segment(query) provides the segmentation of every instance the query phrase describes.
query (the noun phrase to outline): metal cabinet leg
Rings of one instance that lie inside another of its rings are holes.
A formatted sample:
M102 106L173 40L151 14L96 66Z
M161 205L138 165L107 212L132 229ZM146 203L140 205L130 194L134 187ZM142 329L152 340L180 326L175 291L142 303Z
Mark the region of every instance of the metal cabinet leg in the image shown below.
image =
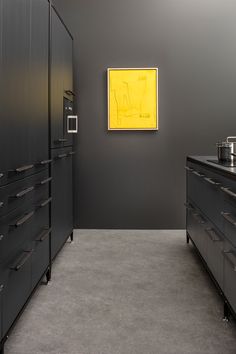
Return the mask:
M189 244L190 240L188 232L186 232L186 243Z
M51 278L51 266L46 273L46 279L47 283L50 282Z
M224 302L224 315L223 320L224 322L228 322L229 320L230 312L227 302Z
M74 238L73 233L73 231L70 236L71 242L73 242Z

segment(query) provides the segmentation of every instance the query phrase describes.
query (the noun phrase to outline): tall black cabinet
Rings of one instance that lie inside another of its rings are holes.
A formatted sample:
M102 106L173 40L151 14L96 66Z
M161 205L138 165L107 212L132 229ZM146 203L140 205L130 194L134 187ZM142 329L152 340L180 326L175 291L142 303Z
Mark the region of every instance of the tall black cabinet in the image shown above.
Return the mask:
M0 329L0 354L3 354L5 341L11 329L37 286L45 275L50 280L52 261L69 236L73 236L72 170L73 150L72 135L67 132L67 116L73 114L72 38L49 0L0 0L0 118L1 122L0 137Z
M51 113L50 117L51 123L51 137L50 141L52 164L52 175L53 179L52 186L52 196L53 200L51 212L52 230L51 244L52 246L51 251L52 259L53 259L70 235L73 240L73 213L72 192L73 184L72 177L73 143L73 134L68 133L68 116L74 115L74 105L73 101L74 97L73 86L73 64L72 60L73 48L73 39L59 16L54 8L52 8L51 19L51 98L50 103Z

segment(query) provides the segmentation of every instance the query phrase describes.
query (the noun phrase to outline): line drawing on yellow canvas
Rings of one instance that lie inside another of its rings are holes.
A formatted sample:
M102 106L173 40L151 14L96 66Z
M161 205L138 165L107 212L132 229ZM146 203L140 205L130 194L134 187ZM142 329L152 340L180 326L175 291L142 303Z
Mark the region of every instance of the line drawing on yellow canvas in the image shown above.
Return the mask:
M158 68L138 69L115 69L108 69L108 126L109 130L147 130L158 130Z

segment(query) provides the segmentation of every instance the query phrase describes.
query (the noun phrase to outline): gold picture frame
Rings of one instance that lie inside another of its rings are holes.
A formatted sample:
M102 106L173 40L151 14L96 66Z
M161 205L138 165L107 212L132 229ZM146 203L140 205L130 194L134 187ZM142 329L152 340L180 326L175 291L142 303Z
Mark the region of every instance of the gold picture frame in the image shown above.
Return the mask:
M158 130L159 117L158 116L158 68L108 68L107 73L108 93L107 91L108 101L108 130Z

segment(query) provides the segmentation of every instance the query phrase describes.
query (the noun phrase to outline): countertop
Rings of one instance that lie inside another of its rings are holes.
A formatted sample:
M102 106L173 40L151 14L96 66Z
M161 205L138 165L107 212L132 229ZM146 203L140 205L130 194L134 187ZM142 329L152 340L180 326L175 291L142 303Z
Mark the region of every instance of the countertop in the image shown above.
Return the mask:
M189 161L196 162L203 165L210 167L214 169L222 172L225 174L227 174L236 177L236 167L226 167L209 161L209 160L213 160L217 161L217 156L188 156L187 159Z

